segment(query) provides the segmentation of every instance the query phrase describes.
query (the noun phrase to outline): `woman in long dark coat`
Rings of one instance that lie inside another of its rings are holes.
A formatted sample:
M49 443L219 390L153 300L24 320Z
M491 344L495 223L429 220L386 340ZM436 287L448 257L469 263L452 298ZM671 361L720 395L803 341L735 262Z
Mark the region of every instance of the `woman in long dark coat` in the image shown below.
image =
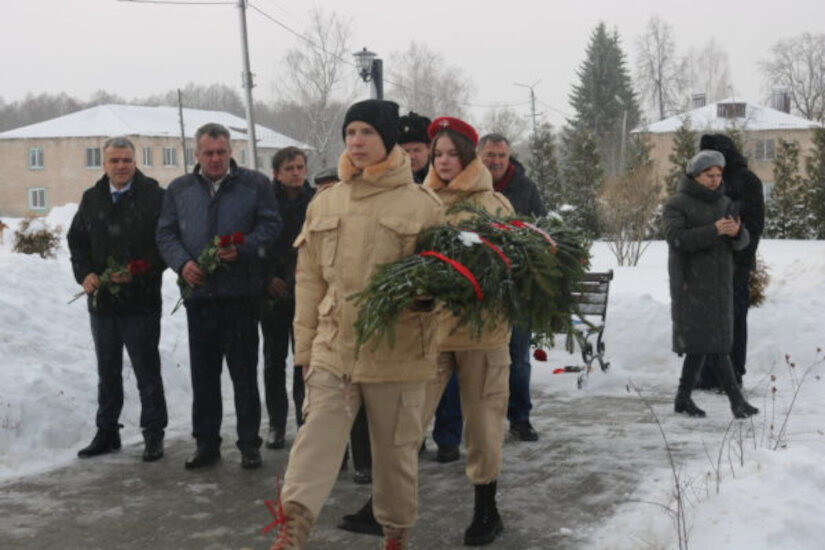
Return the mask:
M733 251L745 248L749 241L748 231L741 223L737 213L730 210L731 200L724 196L721 186L725 158L717 151L702 150L690 160L676 193L665 205L664 216L669 253L669 268L673 330L673 351L685 357L674 411L692 416L704 417L706 413L691 400L691 392L707 358L714 357L717 378L728 397L735 417L744 418L759 412L746 402L736 382L729 357L733 335Z

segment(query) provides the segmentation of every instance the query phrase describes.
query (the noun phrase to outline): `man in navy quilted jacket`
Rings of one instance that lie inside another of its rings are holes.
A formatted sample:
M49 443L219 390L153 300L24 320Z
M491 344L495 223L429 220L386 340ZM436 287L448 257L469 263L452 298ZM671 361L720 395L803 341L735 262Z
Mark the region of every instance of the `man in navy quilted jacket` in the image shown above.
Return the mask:
M210 122L196 131L196 157L198 162L193 172L175 179L168 187L157 231L158 247L167 264L179 274L188 319L191 376L193 388L193 434L197 443L196 452L184 463L187 469L203 468L220 460L222 405L220 381L224 357L232 379L237 420L237 445L241 452L241 466L246 469L261 467L259 430L261 419L260 397L257 382L258 342L257 314L264 287L264 258L271 242L279 236L282 226L272 187L264 174L237 166L231 158L230 132L224 127ZM208 274L198 262L199 255L216 237L233 236L233 244L218 250L219 267Z

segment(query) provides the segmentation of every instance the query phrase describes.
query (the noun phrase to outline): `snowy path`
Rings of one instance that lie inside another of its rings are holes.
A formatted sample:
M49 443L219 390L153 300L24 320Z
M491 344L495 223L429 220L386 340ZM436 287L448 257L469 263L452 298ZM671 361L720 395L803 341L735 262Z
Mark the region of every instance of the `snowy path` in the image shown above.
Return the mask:
M73 462L64 468L6 483L0 493L0 532L4 533L3 549L169 549L268 548L267 539L256 531L270 520L262 501L274 495L274 475L284 471L287 453L264 450L264 469L247 473L239 468L237 451L225 444L222 464L206 472L186 472L181 465L192 447L188 440L176 439L167 443L167 457L155 464L140 463L141 446L126 447L119 454ZM586 547L584 541L637 487L642 477L665 465L664 446L650 415L636 395L588 396L586 392L555 391L535 396L534 423L542 436L537 444L508 440L505 444L505 462L500 480L500 506L505 522L505 533L490 549L573 549ZM472 514L472 489L463 473L463 460L443 466L435 462L432 442L421 463L421 517L413 539L419 549L460 548L463 532ZM342 474L311 538L311 548L374 548L375 538L348 534L333 528L341 514L356 510L364 501L369 490L351 483L349 475ZM670 388L658 388L653 403L664 412L670 408ZM675 431L692 429L697 423L676 417ZM572 374L559 381L566 389L574 381ZM231 440L231 426L224 426L225 440ZM708 396L705 400L720 401L725 398Z

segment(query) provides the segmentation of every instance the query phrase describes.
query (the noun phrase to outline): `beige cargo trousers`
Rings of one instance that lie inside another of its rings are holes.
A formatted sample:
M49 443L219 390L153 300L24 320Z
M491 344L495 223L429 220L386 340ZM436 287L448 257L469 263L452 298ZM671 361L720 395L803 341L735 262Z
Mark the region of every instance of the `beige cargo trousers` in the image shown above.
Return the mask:
M464 437L467 450L466 475L474 485L484 485L496 480L500 473L509 391L510 356L508 347L494 350L473 350L441 352L438 358L437 376L427 383L423 426L428 426L433 418L439 402L453 372L457 375L464 429Z
M418 492L418 452L423 436L422 421L427 381L403 382L351 383L325 369L310 367L305 381L306 393L304 405L305 424L299 429L291 451L281 498L283 502L295 502L304 506L317 518L337 479L355 415L363 402L369 424L373 465L373 512L380 525L397 528L411 528L417 520Z

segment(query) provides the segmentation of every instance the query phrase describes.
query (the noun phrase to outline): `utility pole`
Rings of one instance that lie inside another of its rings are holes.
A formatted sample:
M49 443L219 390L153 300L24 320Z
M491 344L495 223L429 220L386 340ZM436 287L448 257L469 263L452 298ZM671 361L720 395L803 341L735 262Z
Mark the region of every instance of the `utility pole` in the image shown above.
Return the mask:
M238 0L241 34L241 42L244 71L242 77L246 100L246 116L248 129L247 133L248 139L248 154L251 155L251 167L256 170L258 169L257 144L253 112L253 102L252 98L253 76L250 69L250 65L247 34L246 15L246 0Z
M544 113L536 113L536 100L535 96L534 89L541 81L540 79L534 83L530 85L523 84L517 83L513 83L514 85L527 88L530 90L531 112L530 116L532 120L532 132L534 136L536 132L537 122L537 117Z
M182 148L183 156L183 160L184 174L188 174L188 168L186 150L186 143L184 123L182 101L182 94L180 89L178 87L177 91L179 112L179 121L180 127Z

